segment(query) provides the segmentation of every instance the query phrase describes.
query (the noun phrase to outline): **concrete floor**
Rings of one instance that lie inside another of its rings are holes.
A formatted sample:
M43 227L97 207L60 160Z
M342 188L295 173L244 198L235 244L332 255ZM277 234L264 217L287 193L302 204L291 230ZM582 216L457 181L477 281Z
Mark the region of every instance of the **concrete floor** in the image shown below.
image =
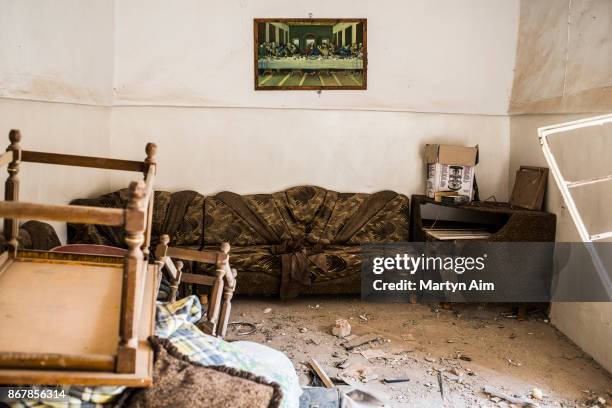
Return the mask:
M377 393L392 407L469 407L512 406L506 402L489 397L481 391L484 386L492 386L510 395L530 398L533 388L539 388L545 396L534 402L543 407L605 406L597 398L603 398L612 406L612 376L546 321L544 314L531 314L527 320L519 321L509 315L509 307L492 305L457 305L454 310L434 310L430 305L392 304L368 304L352 297L306 297L287 302L272 298L239 298L233 301L232 320L257 323L256 333L239 337L235 328L230 328L228 340L239 339L263 343L285 352L293 362L304 386L310 383L309 369L305 363L309 357L314 357L332 378L347 374L351 379L359 376L354 372L361 369L371 379L358 385ZM383 339L349 352L340 345L345 341L330 334L336 318L348 319L352 327L352 334L378 333ZM367 349L384 351L384 358L367 359L358 352ZM408 377L409 382L386 385L381 380L386 377ZM348 359L350 365L344 370L334 367L337 363ZM440 392L439 378L442 378L443 397Z

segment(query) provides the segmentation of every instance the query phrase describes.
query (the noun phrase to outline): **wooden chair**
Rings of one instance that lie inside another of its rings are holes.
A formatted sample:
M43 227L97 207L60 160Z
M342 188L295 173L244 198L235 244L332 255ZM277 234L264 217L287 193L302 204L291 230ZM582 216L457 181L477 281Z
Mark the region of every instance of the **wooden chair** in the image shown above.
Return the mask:
M171 290L170 295L170 301L175 301L178 289L178 285L182 282L208 286L212 288L208 303L206 316L202 319L198 325L205 333L215 336L224 337L226 333L231 309L231 302L236 284L237 271L230 268L229 259L230 244L226 243L221 244L219 251L199 251L173 247L169 246L170 238L165 234L160 237L160 241L155 250L156 262L170 283ZM182 260L191 261L216 265L215 276L187 273L182 272L183 264ZM172 258L179 259L175 264Z
M157 264L148 264L148 248L150 240L156 166L154 158L156 146L150 143L146 146L146 160L133 161L21 150L21 133L12 129L9 135L10 143L5 154L0 154L0 166L7 166L9 176L5 185L5 200L0 202L0 217L4 218L4 232L9 248L0 254L0 298L2 302L0 317L0 384L49 384L146 386L151 384L153 353L146 339L153 333L156 295L160 272ZM128 205L122 209L19 202L19 167L24 162L130 171L144 174L144 180L130 183ZM102 255L26 250L17 247L18 221L24 219L71 222L121 226L124 230L127 249L124 256Z

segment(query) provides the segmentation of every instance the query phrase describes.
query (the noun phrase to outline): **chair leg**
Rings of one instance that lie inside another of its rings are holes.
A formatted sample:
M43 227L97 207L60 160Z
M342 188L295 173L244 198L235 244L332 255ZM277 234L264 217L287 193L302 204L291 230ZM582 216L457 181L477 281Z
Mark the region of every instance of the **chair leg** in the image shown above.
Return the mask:
M230 289L225 290L223 296L223 303L221 307L221 311L220 316L219 323L217 331L217 335L220 337L225 337L227 329L229 323L229 319L231 311L231 300L233 296L233 288L228 288Z
M179 260L176 264L177 274L175 279L171 282L170 291L170 302L172 302L176 301L179 285L181 281L182 271L184 266L183 262Z
M224 280L223 280L225 272L223 269L216 269L216 275L215 282L212 289L208 307L207 320L212 326L213 334L216 334L218 325L221 303L223 294L224 284Z

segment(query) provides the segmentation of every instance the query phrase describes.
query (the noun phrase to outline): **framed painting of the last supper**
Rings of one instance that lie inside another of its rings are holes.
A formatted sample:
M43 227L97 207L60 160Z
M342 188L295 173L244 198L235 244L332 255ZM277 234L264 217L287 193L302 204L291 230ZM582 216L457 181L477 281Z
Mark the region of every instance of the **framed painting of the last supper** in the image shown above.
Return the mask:
M367 89L367 19L254 19L254 52L255 90L315 90L350 89L363 90Z

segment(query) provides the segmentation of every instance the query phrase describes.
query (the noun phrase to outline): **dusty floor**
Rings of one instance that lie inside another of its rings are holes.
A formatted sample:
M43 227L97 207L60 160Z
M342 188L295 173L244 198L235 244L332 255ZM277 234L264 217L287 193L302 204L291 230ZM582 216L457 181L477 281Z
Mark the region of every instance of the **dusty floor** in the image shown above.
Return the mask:
M437 310L429 305L361 303L358 298L342 297L308 297L286 302L271 298L238 298L233 301L232 320L257 323L256 333L238 337L233 326L227 338L260 342L285 352L292 360L300 376L302 386L310 382L309 369L305 363L308 357L314 357L331 377L341 377L343 372L353 378L358 377L354 371L365 367L369 380L362 386L383 396L391 407L440 407L511 406L505 402L490 398L481 391L486 384L509 394L529 399L533 388L542 389L543 400L536 401L539 406L603 406L596 398L603 398L612 406L612 376L547 322L543 314L531 314L525 322L514 319L508 307L489 305L457 305L454 310ZM352 334L361 335L371 333L380 334L384 339L348 352L341 346L344 340L331 335L331 328L338 317L348 319L352 327ZM385 352L384 357L368 360L358 352L367 349L379 349ZM387 385L380 380L392 377L407 377L411 381ZM334 366L347 359L350 364L344 371ZM443 397L440 392L439 377L442 381Z

